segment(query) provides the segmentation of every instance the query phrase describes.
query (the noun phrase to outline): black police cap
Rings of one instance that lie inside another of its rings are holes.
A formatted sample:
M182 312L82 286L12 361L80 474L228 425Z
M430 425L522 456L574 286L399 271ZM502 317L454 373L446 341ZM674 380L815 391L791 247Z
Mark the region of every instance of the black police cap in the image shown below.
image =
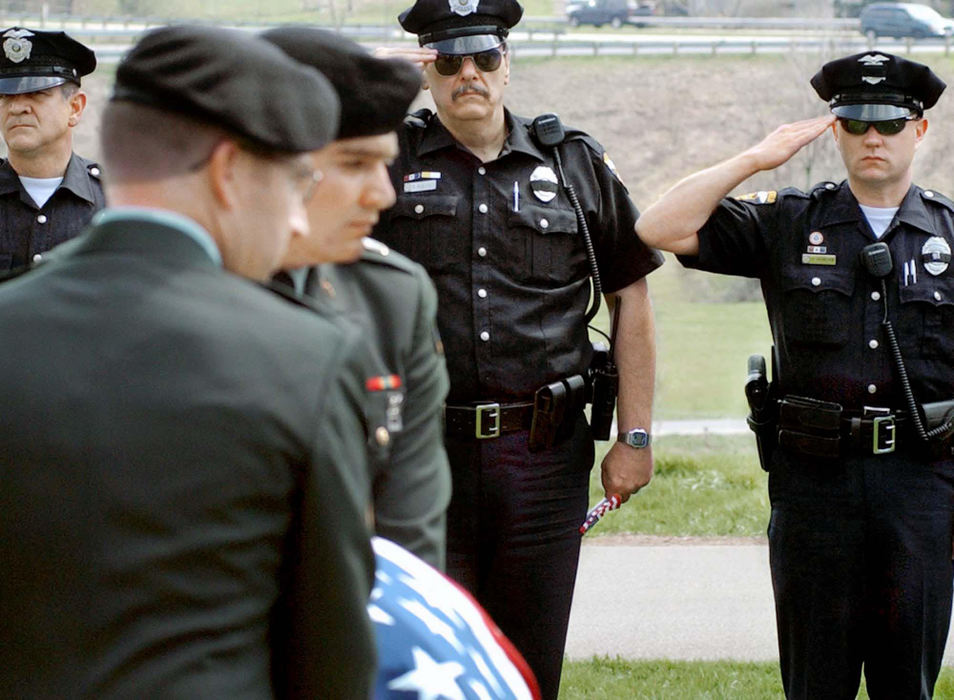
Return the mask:
M399 23L407 31L418 35L420 45L430 47L447 54L468 54L490 49L501 44L508 34L510 28L519 21L523 13L523 8L517 0L417 0L414 5L399 15Z
M315 70L291 59L273 45L252 34L228 28L193 25L179 25L160 28L147 33L127 54L117 68L113 100L131 101L182 114L223 127L261 146L278 151L301 152L319 148L335 137L339 116L339 103L334 89L325 77Z
M337 139L383 134L396 130L402 122L411 103L420 90L421 78L419 69L406 60L376 58L358 44L333 32L305 26L287 26L269 30L261 34L263 38L275 44L293 59L317 69L329 79L336 90L341 104L341 116Z
M925 65L887 53L870 51L838 59L825 64L811 80L811 84L822 99L828 101L832 112L840 117L869 121L883 121L921 114L935 104L947 85Z
M92 72L97 65L94 52L83 44L61 31L54 32L12 27L0 32L3 54L0 60L0 94L21 94L43 90L69 82L80 83L80 78Z

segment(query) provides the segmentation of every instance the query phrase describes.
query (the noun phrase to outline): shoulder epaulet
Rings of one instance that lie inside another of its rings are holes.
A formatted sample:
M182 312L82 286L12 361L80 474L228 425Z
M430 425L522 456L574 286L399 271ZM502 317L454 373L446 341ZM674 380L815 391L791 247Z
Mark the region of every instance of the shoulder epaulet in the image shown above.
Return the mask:
M390 267L409 273L414 273L417 266L417 264L405 256L391 249L383 243L373 238L366 237L362 240L363 248L360 260L363 262L373 263Z
M433 115L433 114L428 108L423 108L415 112L405 115L404 123L409 126L422 129L426 127Z
M950 210L954 211L954 203L951 199L935 190L927 189L922 189L920 193L922 200L936 203L946 207Z
M829 181L823 181L814 185L810 191L809 196L817 198L817 197L831 193L835 193L839 189L839 185L837 183Z

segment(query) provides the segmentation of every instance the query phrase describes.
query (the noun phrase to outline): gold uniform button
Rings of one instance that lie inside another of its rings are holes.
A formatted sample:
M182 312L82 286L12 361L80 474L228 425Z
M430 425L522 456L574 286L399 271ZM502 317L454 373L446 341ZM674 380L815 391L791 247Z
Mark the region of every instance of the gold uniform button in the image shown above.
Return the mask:
M388 445L390 441L390 435L388 430L385 427L381 426L376 429L375 434L375 439L378 445L383 447Z

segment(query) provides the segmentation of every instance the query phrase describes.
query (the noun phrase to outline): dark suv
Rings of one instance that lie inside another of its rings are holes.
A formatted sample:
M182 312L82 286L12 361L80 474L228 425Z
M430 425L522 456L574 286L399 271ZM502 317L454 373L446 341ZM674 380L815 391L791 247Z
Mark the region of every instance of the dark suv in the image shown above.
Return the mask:
M864 8L860 15L860 29L872 41L881 36L888 36L897 38L910 37L917 39L932 37L943 37L951 35L954 25L950 20L943 17L934 9L925 5L910 3L873 3Z
M566 9L567 19L570 25L575 27L584 24L591 24L597 27L608 24L615 28L619 28L625 24L634 24L641 27L638 17L652 15L654 11L654 2L638 2L634 0L587 0L583 2L571 2Z

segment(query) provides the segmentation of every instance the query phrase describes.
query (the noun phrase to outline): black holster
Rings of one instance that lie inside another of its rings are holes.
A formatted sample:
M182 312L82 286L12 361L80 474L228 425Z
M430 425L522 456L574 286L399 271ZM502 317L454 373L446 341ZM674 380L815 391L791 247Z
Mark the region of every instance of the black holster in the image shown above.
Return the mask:
M745 393L750 409L750 413L746 420L749 427L755 434L760 465L765 472L769 470L772 455L777 444L777 422L778 418L777 403L773 395L773 387L766 376L764 356L754 355L748 359L748 375L745 387Z
M571 434L578 416L585 406L586 396L586 383L582 375L577 374L544 386L536 391L534 397L534 407L529 437L529 450L539 451L550 447Z

